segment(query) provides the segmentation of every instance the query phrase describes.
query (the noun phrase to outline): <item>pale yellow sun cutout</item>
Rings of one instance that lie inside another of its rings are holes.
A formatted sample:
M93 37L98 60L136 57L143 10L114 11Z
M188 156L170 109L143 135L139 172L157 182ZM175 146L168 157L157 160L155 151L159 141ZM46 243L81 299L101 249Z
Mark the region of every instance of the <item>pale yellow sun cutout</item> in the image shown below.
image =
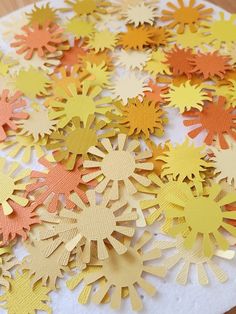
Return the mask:
M95 32L94 34L89 37L89 41L87 47L90 49L95 49L93 50L97 53L101 51L104 51L105 49L114 50L116 46L118 38L116 34L111 32L107 30L106 30L99 32Z
M85 80L82 85L82 91L78 92L75 84L69 85L64 97L64 101L60 101L56 100L52 101L50 105L53 111L48 114L51 119L58 119L58 128L64 128L74 117L79 117L83 123L86 123L89 115L97 113L104 114L111 109L111 106L106 105L111 102L111 97L101 97L102 88L98 86L91 86L92 84L90 80ZM107 106L100 106L105 105Z
M153 25L156 17L157 17L157 13L155 9L147 4L147 5L144 3L140 3L138 4L129 6L124 14L124 19L125 17L126 24L134 24L135 28L136 27L140 25L147 24Z
M148 60L150 60L151 56L151 52L147 50L148 51L128 51L121 49L117 54L117 56L115 62L116 65L119 66L123 67L128 70L137 70L135 69L142 71Z
M223 231L224 230L235 237L236 235L236 228L228 223L225 219L231 219L236 220L236 211L224 211L224 206L236 202L236 193L229 193L221 198L218 197L222 190L221 186L216 184L208 188L206 195L199 194L196 196L188 189L184 190L186 196L186 200L180 199L176 194L169 195L169 201L177 206L174 208L169 208L166 212L166 216L173 219L180 218L184 218L184 220L173 226L169 231L170 235L174 236L183 232L187 232L187 235L184 241L184 247L187 249L191 249L199 237L202 241L201 247L205 256L212 257L216 245L222 250L227 250L229 247L229 243Z
M118 134L118 146L112 145L109 139L102 139L101 142L103 150L95 146L90 147L88 151L91 155L100 159L99 161L91 160L87 160L83 163L85 168L98 168L96 172L83 176L83 181L88 182L100 176L103 177L99 184L94 188L98 193L102 193L107 188L110 183L112 184L111 191L111 199L115 200L119 198L119 184L124 184L128 193L132 195L137 191L136 188L132 182L132 179L145 186L147 186L152 182L146 177L138 172L141 170L153 170L153 164L144 160L151 156L151 152L137 150L140 146L140 142L136 140L131 140L129 143L126 134Z
M168 103L167 107L171 107L178 108L181 114L185 111L189 111L190 109L195 108L201 111L204 105L204 102L211 99L208 95L208 93L204 91L202 86L200 85L191 85L190 81L188 81L178 86L172 85L169 88L169 89L168 93L164 94L163 97Z

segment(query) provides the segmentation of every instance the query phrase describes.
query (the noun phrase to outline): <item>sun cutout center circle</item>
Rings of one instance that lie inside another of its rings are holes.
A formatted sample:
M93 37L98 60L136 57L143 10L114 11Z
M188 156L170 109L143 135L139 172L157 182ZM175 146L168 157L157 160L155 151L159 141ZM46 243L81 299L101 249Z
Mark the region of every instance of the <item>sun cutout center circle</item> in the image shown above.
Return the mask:
M112 151L104 157L104 158L101 165L102 172L103 172L105 176L110 177L111 180L122 180L130 177L133 173L136 167L134 158L133 157L129 152L125 151ZM111 171L112 168L112 173Z
M198 20L200 16L198 11L197 10L190 7L183 7L181 8L173 14L175 20L179 23L184 23L189 24L194 23Z
M222 221L222 215L220 206L213 200L205 197L197 197L199 198L188 200L190 201L186 202L185 209L185 217L186 221L190 227L194 230L196 225L199 233L213 232L219 228L220 225L221 227ZM208 218L206 223L206 221L206 210L208 213ZM205 221L204 225L201 221Z

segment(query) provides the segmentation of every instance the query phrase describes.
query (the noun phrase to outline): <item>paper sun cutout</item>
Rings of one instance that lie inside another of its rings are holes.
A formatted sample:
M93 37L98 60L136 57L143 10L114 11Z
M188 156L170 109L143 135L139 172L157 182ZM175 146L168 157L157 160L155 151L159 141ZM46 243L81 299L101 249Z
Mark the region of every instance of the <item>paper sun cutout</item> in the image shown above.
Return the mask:
M144 3L140 3L138 4L129 6L127 10L124 14L126 24L134 24L135 27L145 24L149 24L153 25L155 19L157 15L157 13L153 7L144 4Z
M168 150L162 155L158 158L166 163L162 166L162 171L161 176L164 177L169 175L173 175L173 178L178 180L183 181L187 179L193 182L196 187L201 187L201 183L203 179L202 175L208 170L206 169L213 166L213 164L206 161L206 156L203 152L205 148L204 146L196 147L187 140L185 140L182 144L178 144L174 147L171 143L167 143Z
M32 104L33 109L34 110L29 113L29 118L26 120L21 120L18 122L18 126L20 129L19 135L26 135L28 136L31 134L36 142L48 135L49 135L55 130L56 126L56 121L50 120L48 114L48 110L44 109L41 109L38 104Z
M24 112L18 110L21 109L26 105L26 101L21 98L21 93L17 91L14 95L10 96L9 90L5 89L0 96L0 141L1 141L5 140L7 136L6 133L5 128L6 126L12 130L16 130L17 128L17 124L15 123L17 119L27 119L28 117L28 113Z
M48 257L44 256L43 252L48 244L52 242L52 240L48 241L35 241L32 243L26 243L24 244L29 254L23 260L21 267L24 271L25 270L29 271L29 276L31 280L31 285L33 289L35 284L42 279L42 285L47 287L52 290L56 290L56 283L58 278L63 278L63 272L68 269L64 266L60 265L58 262L59 257L61 253L61 246L58 250Z
M214 167L217 175L215 179L218 183L224 179L232 186L236 187L236 173L235 168L232 163L234 159L235 161L236 151L236 145L232 142L228 150L220 150L216 148L212 147L211 146L211 151L212 151L214 155L211 159L213 162Z
M204 141L207 145L212 145L216 136L219 140L220 148L225 149L230 148L225 138L226 134L235 139L236 139L236 134L235 130L236 126L236 121L235 123L236 116L233 112L235 108L230 108L226 109L225 106L226 99L220 95L217 102L211 102L206 105L201 112L199 111L193 111L186 114L194 119L185 120L184 123L185 126L193 126L198 125L192 130L188 134L192 139L199 135L202 131L207 130L207 135Z
M122 46L125 49L130 50L128 49L142 50L147 47L155 43L153 39L152 40L153 34L152 30L147 27L143 26L137 27L128 26L127 28L127 32L121 33L119 37L119 41L118 44Z
M15 87L20 91L26 96L31 98L35 98L37 96L44 96L48 95L48 90L47 90L50 85L50 81L45 72L41 70L31 67L30 69L26 70L20 70L20 72L16 75L15 80Z
M85 283L90 284L97 281L99 279L105 277L106 282L92 297L92 301L98 304L102 301L107 292L109 292L113 286L115 290L111 292L111 307L114 309L119 309L121 305L122 294L121 293L123 288L128 288L129 296L133 310L138 311L142 309L142 301L136 290L136 284L142 288L146 293L152 296L156 293L156 288L142 277L145 272L158 277L164 277L166 273L165 267L155 266L151 264L146 264L147 261L153 261L159 258L161 254L160 250L156 248L150 249L147 253L143 252L143 248L152 238L150 233L144 232L142 236L138 239L134 245L127 244L127 253L118 256L114 250L110 250L109 253L110 258L101 262L96 263L98 267L97 271L90 274L85 277Z
M154 102L148 100L144 98L142 102L138 98L134 98L129 100L127 106L123 106L118 103L117 108L120 113L116 115L115 114L107 115L114 121L109 125L119 128L121 132L126 134L130 136L132 135L136 136L141 136L145 139L150 138L150 135L161 136L164 134L164 125L168 119L164 117L165 113L164 110L158 105Z
M49 306L46 302L50 300L48 295L50 289L42 286L41 282L37 283L34 289L32 289L28 272L24 272L23 274L16 273L15 279L8 279L11 287L11 289L0 296L0 303L4 302L9 314L17 314L15 313L24 314L35 314L39 310L47 312L49 314L52 312Z
M96 172L83 176L83 181L88 182L102 174L103 178L95 189L98 193L102 193L106 189L110 182L112 183L111 194L111 199L115 200L119 198L119 184L123 182L129 194L135 194L136 189L131 179L133 179L145 186L150 185L150 180L138 173L141 170L153 170L153 164L145 162L145 159L151 156L151 153L146 151L145 152L137 151L140 145L139 141L133 140L128 143L126 134L118 134L118 147L112 146L112 145L109 139L102 139L101 143L104 149L105 150L101 150L95 146L90 147L88 151L91 154L99 158L101 161L88 160L84 162L84 168L98 168Z
M51 7L49 3L45 4L47 5L43 5L39 7L38 8L36 4L34 4L34 6L30 13L26 13L26 15L28 18L31 25L33 25L37 24L41 26L42 26L49 22L57 22L55 21L59 18L58 17L56 13L58 11Z
M147 63L144 69L146 71L150 74L155 78L159 74L165 75L166 74L170 75L171 73L166 61L166 57L164 53L164 52L159 49L159 50L152 52L150 60Z
M18 174L14 175L14 172L18 171L19 165L17 162L10 163L8 167L5 158L0 158L0 185L5 188L0 190L0 204L2 207L4 214L7 215L11 214L13 211L10 200L11 200L18 204L25 207L28 203L28 199L24 197L17 194L16 191L24 191L27 183L20 182L28 176L30 171L26 169L20 171Z
M191 72L193 68L193 67L190 62L190 59L193 58L193 54L191 49L187 48L188 49L182 49L175 46L173 49L166 53L166 59L165 63L169 65L169 66L172 70L174 76L181 75L186 75L189 79L191 76Z
M98 203L96 200L96 196L95 191L91 190L86 193L89 203L87 207L76 194L72 194L71 199L78 207L79 211L74 211L62 210L60 215L64 218L73 219L74 223L64 223L64 229L61 225L61 232L69 230L74 233L74 237L66 245L66 249L71 252L77 245L81 238L85 240L85 244L82 255L82 259L84 263L90 262L91 256L91 247L92 243L95 243L97 250L97 256L99 260L103 260L109 258L107 246L105 240L108 240L111 245L119 255L123 254L127 251L127 247L118 240L114 233L125 236L132 237L135 231L134 227L128 226L124 223L131 221L135 221L137 219L137 215L135 212L131 213L120 213L120 209L127 207L127 202L121 199L109 205L110 198L108 193L103 195L102 200ZM94 253L95 248L93 248L93 255Z
M178 86L171 85L168 93L164 95L163 94L164 98L168 103L167 107L174 107L179 109L180 113L182 113L186 110L191 110L189 109L195 108L201 111L203 106L204 106L204 101L212 99L208 96L207 92L203 91L203 89L201 85L191 85L189 80L187 82L182 84Z
M86 157L88 150L90 146L97 145L99 140L106 137L114 136L115 132L114 130L109 131L98 134L106 126L106 122L101 120L96 125L94 116L89 116L86 123L82 128L81 123L79 118L74 118L72 121L72 127L66 127L63 133L57 132L51 135L51 143L47 145L47 149L56 149L54 156L55 160L59 162L65 163L67 170L72 170L76 162L77 156L82 156Z
M8 279L9 278L11 278L11 274L10 272L18 263L11 251L11 247L1 247L0 250L0 285L1 289L3 285L8 291L10 289L10 285Z
M95 185L94 181L87 184L82 180L82 175L88 174L88 171L81 167L82 163L82 159L78 159L75 164L74 169L70 171L66 170L65 165L58 163L54 164L49 162L46 158L42 157L38 162L47 168L47 172L32 171L31 178L35 178L38 180L36 182L31 184L26 187L27 192L31 193L39 190L42 192L36 196L35 200L37 204L41 204L46 200L50 199L47 208L48 212L55 212L58 210L62 195L64 197L63 202L67 208L74 208L75 204L69 199L71 193L76 192L79 197L85 202L87 202L87 198L85 193L81 186L87 187L91 187Z
M102 88L98 86L92 87L90 81L87 80L83 82L82 92L77 91L76 85L68 85L68 91L64 97L63 101L54 101L49 105L55 110L48 115L52 119L59 119L57 126L60 128L64 128L74 117L79 117L85 124L90 114L100 113L103 114L110 110L112 108L109 106L100 106L105 105L111 102L111 97L101 97Z
M102 88L108 87L110 83L111 74L112 73L108 71L108 68L105 62L106 61L103 61L99 64L98 65L94 63L86 62L86 64L81 73L81 75L85 76L85 78L90 77L91 77L91 82L90 80L91 86L98 86Z
M227 231L234 236L236 235L236 229L223 219L236 219L236 211L223 211L224 206L236 202L236 193L231 193L227 194L222 198L217 198L221 191L221 185L214 185L208 189L207 196L202 195L194 196L192 192L186 189L184 192L186 196L186 200L180 199L177 195L173 194L169 198L172 204L177 207L170 209L166 213L167 217L172 218L178 218L183 217L184 221L180 222L171 228L169 231L171 235L176 235L182 232L189 231L183 243L185 248L190 249L192 248L198 236L201 236L202 242L203 252L205 256L210 257L214 254L214 247L213 243L219 246L220 249L227 250L229 246L228 240L222 232L221 228ZM215 237L213 242L213 240L211 236Z
M209 20L211 17L211 13L214 11L210 8L206 9L205 8L204 4L199 4L195 6L195 0L190 0L188 6L184 6L184 0L177 0L179 5L179 7L170 2L167 3L167 6L172 10L163 10L161 20L164 21L170 22L167 26L171 28L178 27L177 30L178 33L183 33L185 30L186 25L188 25L191 31L192 32L196 32L199 25L202 20Z
M194 55L192 59L190 61L193 67L192 71L191 72L193 73L202 74L204 78L204 79L208 79L214 76L218 76L221 79L223 79L227 71L231 69L231 67L229 64L230 58L226 56L219 55L217 51L214 52L202 53L199 52L198 54Z
M151 101L153 101L158 104L159 103L164 103L165 101L164 99L165 95L168 91L168 87L166 86L160 86L156 84L155 84L150 80L148 85L151 89L151 91L145 92L145 98Z
M118 39L116 34L111 32L107 30L103 30L105 31L97 32L95 33L90 36L88 46L87 44L87 48L92 49L97 53L98 52L106 50L104 49L114 50L115 47Z
M134 98L138 96L144 96L144 92L152 90L147 86L146 79L147 78L141 78L137 77L135 73L130 72L129 74L125 74L122 76L116 77L111 85L112 94L114 99L122 100L125 106L127 104L128 100L129 99Z
M171 250L175 249L175 253L169 257L165 258L163 262L164 266L169 270L180 264L182 266L176 277L176 282L182 285L186 285L189 277L189 273L191 265L194 265L196 269L198 281L200 285L205 285L209 284L208 276L206 270L206 266L212 271L216 278L219 282L224 283L228 278L227 274L210 258L203 255L201 250L200 243L196 243L195 247L190 250L186 250L183 244L184 240L182 237L177 237L176 241L157 241L155 246L162 250ZM227 251L222 254L218 254L215 250L214 255L228 259L232 259L234 255L234 251Z
M128 70L134 70L136 69L141 71L144 67L146 64L146 63L150 58L150 52L148 51L126 51L122 49L118 52L117 56L116 65L122 66Z
M74 45L70 46L70 48L68 50L64 51L63 56L60 61L61 61L61 66L64 66L70 69L70 68L78 64L78 60L80 56L84 56L87 52L84 46L84 42L83 41L75 40L74 43Z
M11 43L11 47L21 47L17 51L17 53L21 54L25 53L25 59L31 59L35 51L37 51L39 57L45 56L46 52L55 52L57 49L57 45L61 44L63 41L61 34L63 30L59 28L56 24L50 26L50 22L48 22L42 26L36 24L29 26L24 26L22 29L25 34L23 35L15 35L16 42Z
M9 200L9 203L13 211L10 215L5 216L3 212L4 211L0 210L0 234L2 237L3 244L7 244L20 236L23 240L26 240L28 236L28 232L29 232L33 225L41 223L35 210L37 206L34 204L24 207L13 202Z
M73 17L75 18L70 19L66 25L66 31L72 34L76 39L80 39L82 37L89 37L94 34L95 30L94 24L90 22L81 20L81 19L77 17Z
M87 16L91 15L96 18L98 18L100 13L103 14L107 13L106 12L106 7L107 7L109 3L107 1L99 0L65 0L65 3L69 5L71 7L61 9L61 11L65 12L70 11L74 11L74 13L78 16Z

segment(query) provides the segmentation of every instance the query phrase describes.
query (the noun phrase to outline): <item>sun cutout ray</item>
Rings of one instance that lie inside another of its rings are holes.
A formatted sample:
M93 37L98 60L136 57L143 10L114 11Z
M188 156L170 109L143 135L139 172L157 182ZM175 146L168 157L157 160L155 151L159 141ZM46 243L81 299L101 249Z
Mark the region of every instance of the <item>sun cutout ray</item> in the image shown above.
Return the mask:
M137 215L135 212L127 213L124 212L127 207L127 201L121 199L115 202L111 203L110 202L109 192L104 194L100 202L96 202L96 194L94 190L90 190L86 192L89 204L86 206L76 194L72 194L70 198L78 207L76 211L62 210L60 214L62 218L73 219L73 223L64 223L64 226L61 226L61 232L69 230L74 233L74 237L66 244L66 249L71 252L78 244L81 238L85 240L85 245L82 251L82 259L84 263L89 263L91 259L91 249L92 243L95 244L96 248L93 247L93 255L97 250L97 258L100 260L109 259L107 243L104 240L108 240L110 244L119 255L123 254L127 251L127 247L119 241L118 235L132 237L135 231L134 227L127 225L127 222L131 222L137 220ZM120 212L122 208L122 213Z
M154 261L161 256L161 251L153 246L149 251L145 252L143 248L145 245L151 241L152 237L150 233L146 231L142 235L133 245L127 244L127 252L122 255L117 255L115 250L110 249L109 254L110 258L96 263L98 267L97 271L87 275L85 278L85 283L90 284L95 282L101 278L105 278L106 284L99 288L92 297L92 301L97 304L100 304L107 292L111 294L111 307L114 309L119 309L121 305L122 295L122 288L128 288L128 294L131 301L132 309L138 311L143 308L142 301L136 290L136 285L142 288L148 295L153 296L156 292L156 288L142 276L146 273L148 273L155 276L163 278L166 274L166 270L164 267L153 264L146 264L147 261Z
M0 185L5 188L0 190L0 204L2 207L4 215L9 215L13 212L13 208L11 205L10 200L11 200L22 206L26 206L28 204L29 200L16 192L24 191L27 183L22 183L22 179L23 180L29 176L30 170L26 169L21 170L21 171L14 175L15 172L19 171L19 164L16 162L12 162L8 167L6 160L1 157L0 160Z
M95 189L98 193L102 193L107 188L110 182L112 184L111 193L111 199L115 200L119 198L119 184L123 183L125 186L129 194L134 194L137 190L132 182L132 179L145 186L147 186L151 183L149 179L139 174L140 170L153 170L153 164L145 162L145 159L151 156L151 152L137 150L140 146L140 142L136 140L133 140L128 143L128 137L124 134L118 134L117 138L118 146L113 145L109 139L102 139L101 142L103 150L95 146L90 147L88 151L91 155L100 159L100 161L89 160L85 160L84 165L85 168L97 168L98 170L94 173L83 176L83 181L88 182L102 174L103 178Z
M38 160L40 164L47 168L46 172L37 171L35 170L31 172L31 178L37 179L35 180L37 181L29 185L27 185L26 190L30 195L34 192L41 192L35 196L35 200L36 204L40 204L45 203L46 199L49 202L46 209L50 212L55 212L59 209L59 205L61 202L63 196L63 203L66 207L71 209L75 207L75 205L69 198L71 193L74 192L86 203L88 201L84 190L90 187L94 187L96 182L92 180L90 183L86 183L82 180L82 176L89 173L89 171L82 168L82 164L83 162L81 158L77 160L73 169L69 171L66 169L65 165L58 163L52 163L48 161L44 156Z
M227 250L229 246L229 243L225 235L222 231L223 229L232 235L236 237L236 228L229 224L225 219L236 219L236 211L224 211L224 206L232 204L236 201L236 193L229 193L221 198L218 198L222 188L220 185L214 185L208 188L207 195L200 195L194 196L192 192L186 189L184 192L187 200L180 199L176 194L169 196L169 199L172 204L176 205L176 208L169 209L166 213L167 217L174 219L175 218L184 218L184 221L180 222L172 227L169 231L171 235L176 235L182 232L189 231L184 241L184 247L187 249L191 249L196 241L197 237L200 236L202 241L201 245L204 255L208 257L212 256L214 252L214 246L216 245L223 250Z
M102 88L98 86L91 86L91 82L89 80L85 80L82 85L82 91L77 91L76 85L68 85L68 91L61 101L56 100L51 102L50 107L54 110L48 114L51 119L57 119L59 120L57 124L58 128L64 128L73 118L78 117L85 123L90 115L95 113L104 114L108 111L111 110L111 106L107 104L111 103L111 97L101 97Z
M178 108L181 114L182 112L195 108L201 111L205 101L207 100L211 100L211 98L209 97L207 92L202 89L204 88L200 85L192 85L189 80L188 82L182 84L178 86L173 85L173 84L169 86L169 91L164 95L163 96L164 98L168 103L167 107L171 107Z
M204 285L204 286L209 284L209 280L206 268L209 268L220 283L226 282L228 278L227 274L214 261L215 257L220 257L226 259L233 259L235 253L232 249L224 252L220 252L215 250L213 255L214 259L203 255L199 241L195 245L191 250L185 248L183 244L184 240L181 236L178 236L176 240L168 241L167 240L157 241L156 245L159 249L164 250L171 251L175 250L173 254L168 257L164 258L163 265L169 270L177 267L180 263L181 267L177 274L176 282L181 285L186 285L190 276L190 267L193 265L196 270L199 285Z
M41 282L37 283L33 290L30 283L29 273L27 271L22 274L17 272L14 279L8 279L9 283L10 283L11 289L7 291L4 291L4 294L0 296L0 302L3 303L4 301L4 306L7 308L9 313L14 314L19 313L19 309L23 309L24 313L30 313L35 314L39 310L44 311L50 314L52 311L47 302L51 300L47 294L50 292L50 289L46 287L43 287ZM24 298L21 296L24 295Z
M171 10L163 10L161 20L165 22L169 22L168 27L171 28L175 28L177 25L177 32L182 34L185 30L185 27L188 26L192 33L196 32L201 22L204 21L209 20L214 9L210 8L205 9L205 5L201 4L195 5L195 0L190 0L188 6L184 6L184 0L177 0L179 7L168 1L167 5Z
M81 120L77 117L72 120L72 126L68 126L61 132L56 132L50 136L51 142L47 145L47 149L54 150L54 157L57 162L61 162L65 165L67 170L72 170L76 162L76 158L79 156L87 157L87 153L89 148L94 145L98 145L100 139L106 137L110 137L115 135L115 130L110 130L104 131L105 125L106 127L106 122L102 120L96 123L94 116L90 115L87 120L86 124L81 125Z
M229 147L224 135L229 135L231 138L236 139L236 131L235 133L236 125L236 121L235 123L236 116L234 113L234 108L229 107L228 109L225 108L226 98L221 95L216 102L213 101L208 103L203 109L202 111L191 111L185 115L191 118L184 120L184 126L194 126L195 128L188 133L188 137L194 138L198 136L203 130L207 132L204 142L208 145L212 145L215 138L219 140L220 147L223 149L228 149Z

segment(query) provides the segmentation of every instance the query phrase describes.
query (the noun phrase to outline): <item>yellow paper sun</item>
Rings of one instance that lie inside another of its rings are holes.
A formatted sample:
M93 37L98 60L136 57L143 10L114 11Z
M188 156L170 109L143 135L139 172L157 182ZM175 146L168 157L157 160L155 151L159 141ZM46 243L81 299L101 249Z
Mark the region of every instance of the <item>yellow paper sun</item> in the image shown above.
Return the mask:
M223 11L219 13L220 19L218 20L214 20L208 23L205 23L206 29L206 33L207 35L206 40L208 40L208 43L212 45L215 49L219 50L222 46L226 45L228 49L236 42L235 34L236 30L236 23L235 25L236 18L235 14L232 14L229 19L225 19L225 15Z
M36 153L37 158L43 157L44 153L44 148L47 142L47 138L42 138L37 141L36 143L32 135L21 135L18 133L10 132L9 130L8 135L9 139L2 143L0 143L0 149L9 149L9 152L6 154L12 158L14 158L19 155L23 152L23 154L21 158L22 162L26 163L30 162L34 152Z
M170 2L167 3L167 6L172 10L163 10L162 13L163 15L161 19L163 21L171 22L167 25L171 28L175 28L177 25L177 32L179 33L183 33L187 24L192 32L196 32L202 20L208 20L211 18L211 14L213 10L211 8L205 9L205 6L203 4L199 4L195 6L195 0L190 0L188 6L185 6L183 0L177 0L179 5L179 7L174 4Z
M36 96L44 96L48 95L48 91L47 89L50 85L50 81L45 72L42 71L38 69L32 67L28 70L20 70L18 74L15 78L15 87L20 91L26 96L30 98L36 98Z
M206 161L206 156L203 152L205 148L204 146L196 147L192 144L186 139L182 144L179 144L174 147L171 143L167 143L169 150L164 153L163 155L157 158L165 162L162 168L163 170L161 174L162 178L166 176L171 175L181 181L188 180L192 181L197 189L201 189L203 180L203 176L209 167L213 167L212 163Z
M178 108L180 112L181 113L182 113L189 110L193 108L195 108L201 111L204 104L204 101L208 100L212 100L211 99L201 86L195 85L191 85L189 80L187 82L182 84L178 86L171 85L168 92L163 97L168 103L167 107L171 107Z
M102 150L94 146L89 148L88 152L92 155L97 157L101 160L99 161L88 160L84 162L84 168L98 168L98 170L90 174L83 176L83 181L88 182L102 174L103 178L95 189L98 193L102 193L106 189L110 182L112 183L111 194L111 199L115 200L119 198L119 185L120 183L124 184L129 194L134 194L137 190L132 182L132 178L142 185L147 186L150 184L150 180L143 175L139 174L140 170L153 170L153 164L151 163L145 162L145 159L151 156L151 153L146 151L145 152L137 151L140 145L139 141L133 140L128 143L126 134L118 134L117 141L118 139L118 147L112 146L112 145L109 139L102 139L101 143L104 149Z
M5 76L9 73L11 68L18 64L18 61L16 61L7 56L5 56L0 50L0 76Z
M79 19L78 17L73 17L75 18L70 19L66 25L66 31L72 34L76 39L80 39L82 37L87 37L91 36L95 32L95 28L93 23Z
M134 221L138 218L136 212L128 213L124 212L127 207L127 201L121 199L111 204L110 202L109 193L105 194L100 202L96 202L96 194L94 190L91 190L86 193L89 203L89 205L84 204L82 200L74 192L70 198L78 207L78 211L72 211L64 209L61 211L60 216L66 219L72 219L73 223L69 222L64 224L64 229L62 226L60 232L73 232L74 236L66 245L66 249L71 252L78 245L79 241L84 240L85 244L82 255L82 259L84 263L90 262L92 253L91 254L91 249L95 243L97 250L97 257L100 261L109 258L108 251L108 246L105 240L108 240L111 246L112 246L118 255L123 254L127 251L127 247L118 240L118 236L113 234L115 233L121 236L132 237L135 231L134 227L130 226L127 226L127 222ZM94 247L93 249L93 254L95 254ZM122 213L119 212L123 209Z
M86 46L90 49L94 49L95 53L100 52L106 50L104 49L114 50L115 47L118 39L116 34L106 30L103 31L94 33L94 34L90 36L88 45Z
M111 118L111 126L119 128L121 132L128 135L141 136L145 139L150 138L150 135L161 136L164 134L164 126L168 119L164 117L165 113L161 107L154 102L145 99L141 102L137 97L128 101L128 105L123 107L120 103L116 104L118 111L122 114L108 114L108 117Z
M86 77L84 78L91 77L92 77L91 82L91 86L98 86L102 88L108 87L108 86L110 82L111 74L113 72L108 71L108 68L104 60L99 64L92 63L90 62L86 62L85 66L82 71L81 74L81 75Z
M99 140L106 137L114 136L115 132L114 130L104 132L103 129L106 125L106 122L101 120L95 124L95 118L92 114L87 119L86 123L81 126L81 122L79 117L72 119L72 126L67 126L63 132L56 132L50 136L51 142L47 146L48 149L56 150L54 156L56 161L65 163L67 169L72 170L76 162L76 158L79 156L87 157L88 148L94 145L98 145Z
M83 83L81 92L78 92L76 85L73 84L68 86L68 90L65 95L63 101L52 101L50 105L53 110L48 116L52 119L59 119L58 125L59 128L63 128L75 117L80 117L81 121L86 122L90 114L96 114L94 113L104 114L111 109L111 106L100 106L105 105L111 102L111 97L101 97L102 88L98 86L91 86L91 81L87 80L83 82Z
M52 313L51 309L47 303L50 299L47 294L51 291L47 287L43 287L40 282L35 285L34 290L31 286L29 274L27 271L22 274L17 273L15 279L8 279L11 286L11 289L0 296L0 302L5 302L4 306L8 309L8 314L34 314L38 311L44 311L50 314Z
M193 33L188 29L185 29L184 33L180 34L175 34L175 36L174 40L176 41L176 45L185 49L187 48L191 48L193 49L197 48L201 50L202 51L206 50L206 45L208 41L207 36L208 38L208 36L204 34L203 28L199 28L197 32Z
M166 274L166 269L161 266L157 266L152 263L147 264L146 261L153 262L161 256L161 252L158 248L153 248L145 253L143 249L144 245L151 241L152 235L148 232L144 232L142 236L132 245L127 241L127 253L118 256L115 250L110 250L109 253L110 258L96 263L97 271L87 275L85 278L85 284L91 284L104 277L106 283L100 287L92 297L92 301L97 304L100 304L107 293L111 293L111 307L114 309L119 309L121 305L122 295L122 289L128 289L128 295L131 301L132 309L136 311L142 310L142 301L137 291L137 285L145 291L148 295L153 296L156 292L156 288L144 278L144 274L147 273L159 277L164 277ZM112 291L111 291L112 287L116 288Z
M144 3L140 3L135 5L130 5L127 10L124 14L124 19L125 17L126 24L134 24L135 27L145 24L149 24L153 25L154 22L156 17L157 17L157 13L154 8L148 5L145 5Z
M5 215L10 215L13 211L11 204L11 200L18 204L25 207L28 203L28 199L17 194L18 191L24 191L27 183L22 183L21 181L26 178L30 174L30 170L25 169L21 171L15 175L14 174L19 168L19 164L16 162L11 163L6 170L7 165L5 158L0 158L0 186L5 187L0 190L0 204Z
M33 25L36 23L40 25L41 26L48 22L56 22L58 18L57 14L55 13L58 11L51 7L49 3L45 4L47 5L43 5L39 7L38 8L36 4L34 4L34 6L30 13L26 13L26 15L28 18L31 25Z
M136 69L142 71L148 60L151 58L150 51L128 51L121 49L117 54L117 60L115 60L116 64L116 65L121 66L127 69L128 70L134 70Z
M150 210L146 220L149 225L153 224L168 208L174 207L168 199L168 195L177 194L180 198L184 197L182 191L185 186L188 187L186 183L182 182L179 180L175 180L170 177L166 179L161 180L160 177L153 173L147 176L151 180L152 184L148 189L143 190L144 193L156 196L152 200L148 199L140 201L140 206L142 210Z
M78 16L83 16L81 15L88 16L92 16L96 18L99 18L99 13L104 14L106 13L106 9L109 4L109 2L101 0L65 0L65 3L68 4L69 8L64 8L60 10L64 12L70 11L74 11L74 13Z
M223 232L222 233L222 228L235 237L236 235L236 228L223 219L231 219L236 220L236 211L224 211L224 206L236 202L236 193L229 193L219 199L219 195L221 192L221 185L214 185L208 188L207 195L200 195L194 196L192 192L186 189L185 191L186 200L180 199L178 195L172 194L169 198L172 204L176 206L176 208L169 208L166 213L167 217L174 219L179 218L183 218L185 219L172 227L169 231L172 236L176 235L182 232L188 232L185 240L184 241L184 248L191 249L199 235L202 239L203 252L205 256L210 257L214 254L214 245L218 245L221 250L228 250L229 244Z
M209 283L208 275L206 271L206 267L210 269L216 278L219 282L224 283L228 278L227 274L210 258L203 255L199 240L196 244L191 250L185 248L183 244L184 240L181 236L178 236L176 240L168 241L164 240L155 242L157 247L162 250L175 250L174 254L168 257L164 258L163 265L169 270L180 265L182 266L177 275L176 280L177 284L186 285L190 276L190 269L192 264L196 270L197 275L199 284L204 285L210 284ZM227 259L232 259L236 253L232 250L227 251L218 253L216 250L213 255Z
M147 63L144 69L146 71L155 78L156 78L156 76L160 74L163 75L170 75L171 73L169 68L167 64L166 63L166 58L165 54L162 50L158 49L160 50L154 51L152 52L150 60Z

